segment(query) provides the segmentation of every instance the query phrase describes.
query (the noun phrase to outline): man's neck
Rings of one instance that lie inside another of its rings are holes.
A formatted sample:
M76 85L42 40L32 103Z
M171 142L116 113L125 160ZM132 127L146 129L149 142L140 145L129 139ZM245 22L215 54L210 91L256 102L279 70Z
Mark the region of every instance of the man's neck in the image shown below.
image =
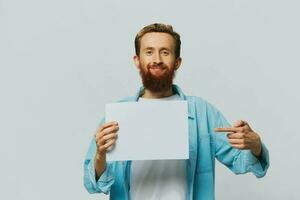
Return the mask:
M143 95L140 97L147 98L161 98L168 97L173 95L173 91L171 86L170 89L166 91L160 92L153 92L149 90L145 89L145 91Z

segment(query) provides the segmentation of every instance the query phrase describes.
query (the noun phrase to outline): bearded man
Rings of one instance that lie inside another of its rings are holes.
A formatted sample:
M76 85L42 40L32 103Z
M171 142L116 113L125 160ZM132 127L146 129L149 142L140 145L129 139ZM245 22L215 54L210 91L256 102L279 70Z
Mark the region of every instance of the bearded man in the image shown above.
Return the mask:
M168 25L155 23L144 27L135 37L135 48L136 54L133 59L136 66L139 70L143 85L135 96L126 98L121 101L137 101L184 100L188 102L189 144L189 160L150 160L140 161L106 162L106 151L117 142L118 122L112 122L104 123L103 119L90 145L84 164L84 184L89 193L110 193L110 199L155 200L159 199L176 200L190 199L211 200L215 199L215 158L236 174L252 173L259 178L265 175L269 166L269 156L267 148L262 142L259 135L254 131L246 121L239 120L231 126L217 109L200 97L186 96L178 86L173 84L175 73L181 64L180 50L181 44L180 35L173 30L172 26Z

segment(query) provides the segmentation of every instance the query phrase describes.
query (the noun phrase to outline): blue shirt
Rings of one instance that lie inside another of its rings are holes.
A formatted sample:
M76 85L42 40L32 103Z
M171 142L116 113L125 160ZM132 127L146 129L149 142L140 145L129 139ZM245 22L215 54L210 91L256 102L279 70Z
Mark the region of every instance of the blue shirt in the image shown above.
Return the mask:
M229 143L225 134L215 133L214 128L231 126L220 112L210 104L199 97L184 95L181 89L177 86L173 84L173 92L178 94L182 100L186 100L188 104L189 143L189 158L186 164L187 184L188 188L186 196L186 200L211 200L215 199L215 193L214 189L215 181L215 158L236 174L243 174L251 171L255 176L259 178L264 176L269 166L269 155L266 146L262 143L262 153L259 159L253 155L250 150L241 150L233 148ZM87 153L84 163L84 185L89 193L110 193L110 200L130 200L129 192L130 188L130 171L131 161L125 161L107 162L105 170L97 181L95 177L94 160L96 149L95 137L93 138ZM137 101L139 97L144 90L143 86L135 96L129 97L119 101L122 102ZM102 118L100 125L105 122L105 118Z

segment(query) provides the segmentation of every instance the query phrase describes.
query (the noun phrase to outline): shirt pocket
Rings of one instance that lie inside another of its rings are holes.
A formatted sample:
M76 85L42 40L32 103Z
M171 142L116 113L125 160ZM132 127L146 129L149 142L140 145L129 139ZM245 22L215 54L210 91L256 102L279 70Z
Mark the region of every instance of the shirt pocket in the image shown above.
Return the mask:
M214 158L213 149L214 145L212 136L208 133L199 136L198 147L198 153L197 162L196 173L212 172L214 169Z

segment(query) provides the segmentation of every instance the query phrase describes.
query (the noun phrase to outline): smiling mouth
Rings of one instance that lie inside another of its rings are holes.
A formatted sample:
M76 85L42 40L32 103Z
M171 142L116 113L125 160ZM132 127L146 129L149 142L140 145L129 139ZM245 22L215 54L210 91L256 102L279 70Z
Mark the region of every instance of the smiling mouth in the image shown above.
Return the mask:
M165 70L166 68L167 67L157 66L151 66L150 69L155 70Z
M166 68L160 67L150 67L150 70L156 72L160 72L165 71Z
M150 66L149 71L153 76L163 76L161 75L165 74L166 70L166 68L160 67L151 67Z

